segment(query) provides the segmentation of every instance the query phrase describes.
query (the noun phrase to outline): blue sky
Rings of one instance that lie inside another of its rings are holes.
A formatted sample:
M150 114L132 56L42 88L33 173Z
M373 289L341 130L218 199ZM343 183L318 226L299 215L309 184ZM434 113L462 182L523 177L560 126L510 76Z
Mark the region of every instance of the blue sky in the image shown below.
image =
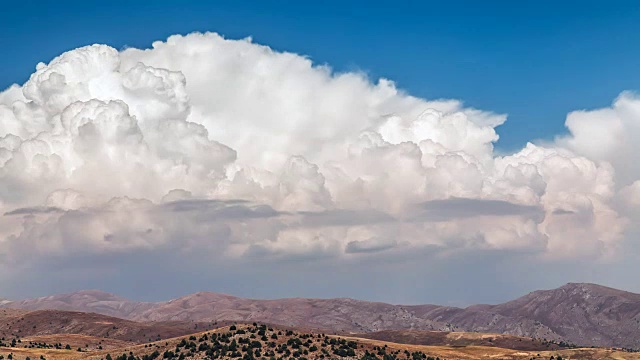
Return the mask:
M429 98L456 98L473 107L510 114L507 123L498 129L501 139L498 144L499 151L514 151L533 139L549 139L564 131L564 120L568 111L608 106L621 91L638 89L640 74L637 69L640 52L640 3L633 1L547 1L531 2L495 1L490 2L466 1L399 2L353 1L300 2L286 1L220 1L214 2L116 1L102 3L79 1L27 1L6 3L0 15L2 30L0 45L5 50L0 59L0 87L24 82L39 61L47 61L64 51L88 44L103 43L117 47L147 47L155 40L162 40L172 34L214 30L229 38L253 37L254 41L277 49L308 55L317 63L325 63L340 71L357 69L368 73L372 78L385 77L396 81L399 87L417 96Z

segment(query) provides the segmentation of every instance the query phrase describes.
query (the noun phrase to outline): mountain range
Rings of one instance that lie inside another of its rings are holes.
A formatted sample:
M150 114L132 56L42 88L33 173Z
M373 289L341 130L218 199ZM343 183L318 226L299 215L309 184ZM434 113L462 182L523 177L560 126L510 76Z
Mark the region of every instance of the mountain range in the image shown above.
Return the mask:
M295 298L271 300L246 299L218 293L201 292L164 302L138 302L100 291L92 290L0 303L0 307L33 310L50 309L96 313L139 322L221 322L226 321L271 323L287 326L320 329L339 334L371 333L387 330L428 330L501 333L570 343L585 346L610 346L632 348L640 348L640 295L594 284L580 283L570 283L556 289L535 291L511 301L495 305L474 305L464 308L434 305L396 305L343 298L333 299L315 299Z

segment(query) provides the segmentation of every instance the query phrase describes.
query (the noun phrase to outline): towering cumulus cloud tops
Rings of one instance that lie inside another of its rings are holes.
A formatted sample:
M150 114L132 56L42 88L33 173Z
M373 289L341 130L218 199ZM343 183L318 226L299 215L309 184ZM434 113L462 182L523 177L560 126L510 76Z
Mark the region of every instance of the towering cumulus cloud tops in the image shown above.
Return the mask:
M516 153L505 155L495 153L496 129L507 116L470 108L455 100L425 100L399 91L389 79L371 80L359 72L336 73L297 54L277 52L248 40L228 40L210 33L174 36L145 50L131 48L120 51L101 44L74 49L38 66L24 86L15 85L0 93L0 212L0 265L7 271L46 256L114 256L131 251L172 252L176 249L227 258L259 257L266 259L331 257L338 261L380 252L391 258L418 249L436 252L475 249L522 252L556 261L577 256L604 259L616 256L618 246L638 218L640 202L640 166L635 159L640 149L640 98L623 92L610 108L570 113L567 119L568 135L547 143L529 144Z

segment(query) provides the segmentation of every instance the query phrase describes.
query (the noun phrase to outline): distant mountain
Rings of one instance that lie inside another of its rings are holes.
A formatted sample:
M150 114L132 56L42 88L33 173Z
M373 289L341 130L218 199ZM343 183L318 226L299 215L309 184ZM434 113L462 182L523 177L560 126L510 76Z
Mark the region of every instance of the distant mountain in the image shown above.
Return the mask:
M0 338L6 339L18 336L22 338L35 336L72 334L88 336L104 339L108 338L128 342L140 343L176 337L193 333L199 331L213 329L226 324L218 323L170 322L144 323L93 313L56 310L38 310L32 311L26 310L2 309L0 313Z
M536 322L537 329L547 328L552 332L575 343L588 345L640 347L640 295L594 284L571 283L553 290L536 291L515 300L503 304L477 309L480 311L493 313L516 320L530 319ZM528 333L534 333L533 328Z
M61 294L17 301L7 301L0 303L0 307L6 307L33 310L53 309L58 310L85 312L90 312L127 319L134 317L137 313L142 313L149 309L156 307L158 303L152 303L131 301L121 297L112 294L97 290L85 290L66 294Z
M407 306L347 299L307 299L299 298L272 300L255 300L214 293L197 293L166 302L153 303L132 301L110 294L98 291L85 291L6 303L0 307L35 310L42 309L53 309L91 312L138 321L190 321L209 322L214 321L263 322L288 326L325 329L329 331L341 333L366 333L387 330L424 330L482 332L498 333L588 345L640 348L640 295L597 285L571 283L556 289L536 291L515 300L497 305L475 305L465 308L460 308L432 305Z

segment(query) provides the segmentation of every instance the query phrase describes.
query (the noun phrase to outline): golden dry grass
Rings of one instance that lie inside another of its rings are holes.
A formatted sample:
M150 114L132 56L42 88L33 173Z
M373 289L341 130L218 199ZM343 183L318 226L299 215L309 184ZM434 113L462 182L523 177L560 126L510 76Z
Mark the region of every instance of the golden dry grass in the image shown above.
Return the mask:
M564 359L604 360L609 359L619 359L640 360L640 353L632 353L602 348L587 348L569 349L549 351L521 351L496 347L480 346L462 346L464 347L440 346L412 345L353 337L339 336L334 336L356 341L362 344L366 344L371 347L375 346L384 347L386 344L388 348L395 350L421 351L431 356L449 359L459 359L463 360L470 359L520 360L521 359L550 359L550 357L560 355ZM479 334L470 333L466 333L475 336Z

